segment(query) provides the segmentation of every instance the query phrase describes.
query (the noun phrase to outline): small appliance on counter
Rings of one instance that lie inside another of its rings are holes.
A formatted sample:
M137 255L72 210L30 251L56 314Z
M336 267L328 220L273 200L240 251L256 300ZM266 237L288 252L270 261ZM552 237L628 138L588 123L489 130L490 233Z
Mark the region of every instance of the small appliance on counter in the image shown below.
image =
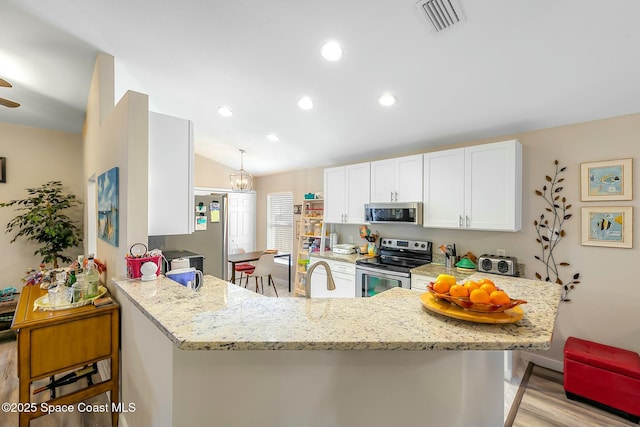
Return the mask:
M171 270L181 268L194 267L196 270L203 271L204 258L203 256L192 252L181 250L163 250L164 259L162 272L165 273ZM188 260L188 266L186 265L185 260ZM172 261L176 261L175 265Z
M509 256L500 256L487 254L483 254L478 259L478 271L489 273L516 277L519 276L517 258Z
M337 254L352 254L356 253L356 248L354 244L342 243L343 244L338 244L334 246L333 245L332 251Z

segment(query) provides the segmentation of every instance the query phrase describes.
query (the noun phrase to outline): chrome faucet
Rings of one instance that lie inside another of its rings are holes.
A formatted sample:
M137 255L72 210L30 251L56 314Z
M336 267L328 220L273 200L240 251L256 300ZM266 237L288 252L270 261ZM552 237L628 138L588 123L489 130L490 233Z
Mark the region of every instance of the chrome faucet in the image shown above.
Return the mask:
M335 283L332 275L330 267L327 262L323 261L318 261L309 268L307 272L306 285L305 294L308 299L310 296L311 277L313 272L315 268L321 265L324 267L327 274L327 290L331 291L336 289Z

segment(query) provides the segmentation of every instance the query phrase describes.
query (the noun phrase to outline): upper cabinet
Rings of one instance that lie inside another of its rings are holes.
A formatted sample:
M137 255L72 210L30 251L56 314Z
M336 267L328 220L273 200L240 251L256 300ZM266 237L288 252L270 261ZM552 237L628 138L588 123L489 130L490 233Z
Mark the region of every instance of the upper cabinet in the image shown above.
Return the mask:
M522 145L516 140L506 141L424 154L424 211L423 226L435 228L457 228L478 230L517 231L521 229L522 204Z
M194 166L193 127L191 121L157 113L149 112L148 155L148 235L191 234L194 230L194 201L193 180Z
M364 221L364 205L370 202L370 163L361 163L352 165L330 168L324 170L324 223L339 223L362 224Z
M418 202L422 201L423 186L423 159L422 155L414 155L371 162L371 203L382 202Z

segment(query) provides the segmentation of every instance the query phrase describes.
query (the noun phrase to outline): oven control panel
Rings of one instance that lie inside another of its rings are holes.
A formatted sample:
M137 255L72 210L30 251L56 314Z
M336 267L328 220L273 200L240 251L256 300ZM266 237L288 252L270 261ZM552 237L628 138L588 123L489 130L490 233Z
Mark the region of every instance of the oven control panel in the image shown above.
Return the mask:
M430 254L432 251L432 242L422 241L405 240L395 239L381 239L381 248L386 249L406 249L408 250L425 252Z

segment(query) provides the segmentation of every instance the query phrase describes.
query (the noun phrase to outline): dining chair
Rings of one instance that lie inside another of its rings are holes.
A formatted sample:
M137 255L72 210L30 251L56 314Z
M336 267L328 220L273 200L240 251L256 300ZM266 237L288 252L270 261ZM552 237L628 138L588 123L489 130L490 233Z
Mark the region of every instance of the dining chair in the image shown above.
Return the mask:
M236 273L240 273L239 282L241 286L242 280L243 276L254 271L256 266L250 263L242 263L240 264L235 264L234 269ZM240 254L245 253L245 250L242 248L232 248L232 254ZM245 287L246 288L248 281L248 276L246 276Z
M246 273L247 275L247 283L250 277L254 277L256 286L256 292L258 292L258 278L260 278L260 283L262 287L262 293L264 293L263 279L265 276L268 277L269 284L273 285L274 290L277 298L278 296L277 289L274 281L272 276L272 272L274 267L274 254L263 254L256 263L254 271L250 273Z

